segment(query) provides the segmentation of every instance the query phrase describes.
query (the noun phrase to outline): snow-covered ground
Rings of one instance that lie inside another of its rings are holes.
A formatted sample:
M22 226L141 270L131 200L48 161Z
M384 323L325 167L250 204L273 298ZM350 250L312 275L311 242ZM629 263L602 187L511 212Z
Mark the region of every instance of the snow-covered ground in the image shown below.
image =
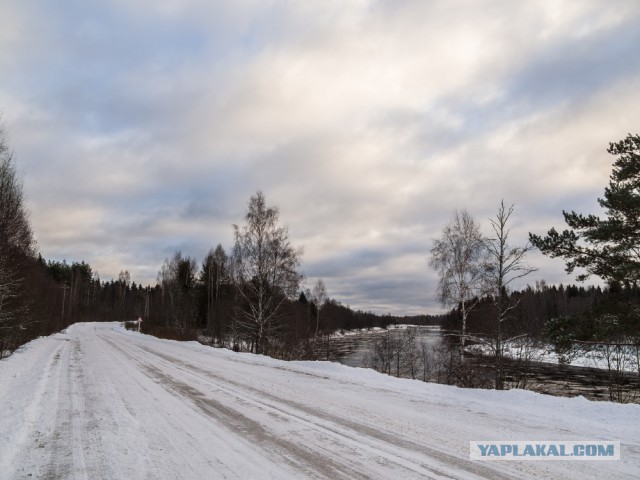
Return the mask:
M619 370L625 372L638 373L638 353L635 346L620 347L617 351L614 346L608 349L603 345L597 346L588 344L589 349L583 348L576 348L566 359L566 365L591 368ZM552 346L536 343L529 344L515 341L517 342L508 342L504 347L505 357L513 359L527 359L531 361L556 364L560 362L559 355L554 351ZM479 343L465 347L465 351L476 354L493 356L493 350L485 344Z
M640 406L545 396L526 391L467 390L380 375L374 371L325 362L283 362L265 357L209 348L198 344L167 341L123 330L118 324L75 324L65 332L33 341L0 363L0 478L107 478L111 479L282 478L577 478L638 478L640 467ZM469 444L473 440L560 440L621 441L620 461L513 461L485 462L469 460Z
M395 325L390 325L385 328L375 327L346 330L337 330L330 336L333 338L340 338L352 336L368 335L375 334L386 333L390 331L406 330L410 328L425 329L431 329L440 330L440 326L432 326L434 325L427 326L407 324L399 324Z

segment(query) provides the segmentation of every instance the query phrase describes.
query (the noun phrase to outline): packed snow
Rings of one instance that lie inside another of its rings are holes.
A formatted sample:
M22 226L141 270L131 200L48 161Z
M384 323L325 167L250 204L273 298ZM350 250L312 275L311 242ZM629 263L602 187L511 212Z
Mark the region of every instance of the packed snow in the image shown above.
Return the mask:
M551 478L639 478L640 466L640 406L587 401L583 398L558 398L517 390L501 392L465 389L389 377L367 369L353 368L329 362L283 362L266 357L215 349L192 342L184 343L159 339L123 329L116 323L75 324L64 332L30 342L7 359L0 361L0 478L181 479L210 478L460 478L464 479ZM478 440L621 441L620 461L470 461L469 442Z

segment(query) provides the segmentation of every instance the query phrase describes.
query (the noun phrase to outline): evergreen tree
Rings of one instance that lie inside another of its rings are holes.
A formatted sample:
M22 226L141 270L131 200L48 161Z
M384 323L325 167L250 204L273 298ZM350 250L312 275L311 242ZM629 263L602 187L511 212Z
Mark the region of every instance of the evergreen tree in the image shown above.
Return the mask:
M576 267L584 268L587 273L577 276L580 281L592 274L599 276L608 282L634 283L640 280L640 136L629 134L626 139L610 144L607 152L618 157L614 164L609 184L605 189L604 197L597 200L606 211L606 219L592 214L584 216L573 211L569 213L563 211L565 221L570 228L559 233L553 228L543 237L530 233L530 242L551 258L560 257L565 259L567 272L571 274Z

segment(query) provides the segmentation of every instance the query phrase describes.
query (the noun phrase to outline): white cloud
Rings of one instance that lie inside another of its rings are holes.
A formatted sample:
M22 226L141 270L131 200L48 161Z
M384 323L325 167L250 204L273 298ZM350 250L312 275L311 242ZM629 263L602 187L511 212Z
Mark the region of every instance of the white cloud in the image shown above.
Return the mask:
M420 1L218 2L195 0L184 2L109 2L73 9L64 1L50 11L48 6L29 2L0 6L0 17L12 19L0 35L0 109L25 180L37 236L44 255L89 261L107 279L127 267L137 281L152 282L164 258L180 247L186 255L201 256L218 241L231 248L231 223L241 222L249 195L262 188L269 203L277 204L296 244L305 246L305 269L310 281L322 275L332 295L357 307L404 313L437 308L433 298L434 275L425 268L429 246L455 208L468 208L480 221L494 215L501 198L516 205L519 221L516 238L525 242L526 233L558 225L562 208L590 211L607 181L611 163L605 150L608 143L635 131L640 114L640 62L636 62L638 7L635 2L619 2L615 7L601 2L424 2ZM543 262L549 279L561 279L561 261L555 270Z

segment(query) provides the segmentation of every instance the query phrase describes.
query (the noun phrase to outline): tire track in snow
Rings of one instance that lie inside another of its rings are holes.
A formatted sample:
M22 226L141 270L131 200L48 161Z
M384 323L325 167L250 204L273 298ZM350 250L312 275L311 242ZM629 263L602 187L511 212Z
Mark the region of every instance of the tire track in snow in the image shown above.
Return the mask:
M43 406L50 402L58 402L59 386L64 359L68 353L70 343L66 338L49 353L47 361L38 377L37 385L28 405L23 409L20 427L11 437L7 443L11 448L0 454L0 465L3 475L7 474L9 476L0 478L26 478L40 474L48 462L52 451L45 447L55 443L55 418L44 417ZM15 464L29 465L29 471L15 471Z
M108 336L100 335L101 340L108 344L108 355L123 366L122 374L135 376L135 382L147 394L152 402L142 412L138 407L133 413L142 424L142 433L148 437L149 448L145 454L161 452L162 460L155 462L150 471L162 471L162 476L153 475L146 478L230 478L259 478L300 479L300 465L287 462L288 458L269 455L256 448L243 433L220 427L224 425L198 406L182 392L146 371L146 362L141 362L138 355L133 355L129 348ZM175 445L181 446L179 451L172 450ZM312 478L318 476L310 472L306 475ZM131 393L138 393L138 389L129 389ZM202 471L209 472L204 477Z
M86 465L83 451L77 452L73 450L74 420L74 413L77 415L81 412L74 412L74 400L71 390L72 378L76 368L71 355L79 349L79 342L77 338L69 343L69 348L65 349L64 356L59 363L59 370L56 381L57 385L52 389L55 393L55 404L60 408L56 408L52 434L48 441L50 442L50 457L46 467L44 478L71 478L74 465L81 472L86 472ZM68 375L63 375L64 371Z
M132 355L132 350L126 351L119 345L112 342L108 339L104 338L114 348L126 355L151 377L166 389L183 398L188 398L199 410L220 423L231 433L239 436L256 446L278 457L306 475L319 478L359 478L364 479L368 477L354 469L317 454L313 451L270 432L259 422L216 400L197 389L160 370L152 363L141 361L139 356L144 350L139 350ZM227 391L224 387L217 385L216 388ZM163 365L173 367L164 360ZM153 354L151 358L159 358ZM246 401L246 397L241 400Z
M312 430L321 435L324 439L342 445L342 451L348 450L353 454L367 454L370 459L376 459L385 464L395 464L407 473L411 472L421 478L459 478L460 469L466 471L469 478L484 478L507 479L512 477L481 464L474 464L438 450L352 420L334 416L295 402L215 374L198 366L184 360L147 347L135 346L128 342L131 356L146 356L152 362L139 362L142 368L150 369L158 375L158 359L162 360L162 365L178 372L183 379L186 374L210 385L212 380L216 381L215 388L224 391L239 401L252 404L273 416L279 416L297 424L305 430ZM161 381L172 383L181 394L192 398L202 408L202 399L209 399L205 393L181 382L175 377L162 373ZM335 450L326 450L327 455L321 457L321 462L334 462L329 455L335 455ZM361 474L357 470L349 474L345 470L343 474L357 479ZM241 415L236 410L230 409L234 415ZM323 449L323 444L316 445L317 449ZM436 468L433 460L439 464Z
M201 410L224 425L229 430L240 433L243 437L251 439L253 443L282 456L285 461L308 474L315 472L326 478L335 478L347 476L351 478L368 478L359 472L321 456L315 454L309 450L277 436L265 429L262 424L214 399L206 396L204 393L150 365L143 366L143 368L164 385L180 395L187 397Z
M62 399L59 404L56 426L56 438L54 444L54 450L48 478L114 478L108 460L105 455L100 432L100 425L95 408L98 403L89 389L92 380L87 378L88 373L85 367L85 361L81 339L77 337L72 340L72 345L65 359L67 363L65 370L61 387Z
M32 405L38 404L37 409L27 408L25 417L32 419L25 423L25 428L31 426L26 443L17 441L14 447L17 456L12 460L16 464L29 466L20 473L16 472L8 478L37 478L58 479L81 478L113 478L107 459L102 451L98 435L94 436L99 430L92 407L87 408L87 384L84 375L80 338L72 338L63 343L52 355L52 359L48 367L43 370L41 381L33 398Z

